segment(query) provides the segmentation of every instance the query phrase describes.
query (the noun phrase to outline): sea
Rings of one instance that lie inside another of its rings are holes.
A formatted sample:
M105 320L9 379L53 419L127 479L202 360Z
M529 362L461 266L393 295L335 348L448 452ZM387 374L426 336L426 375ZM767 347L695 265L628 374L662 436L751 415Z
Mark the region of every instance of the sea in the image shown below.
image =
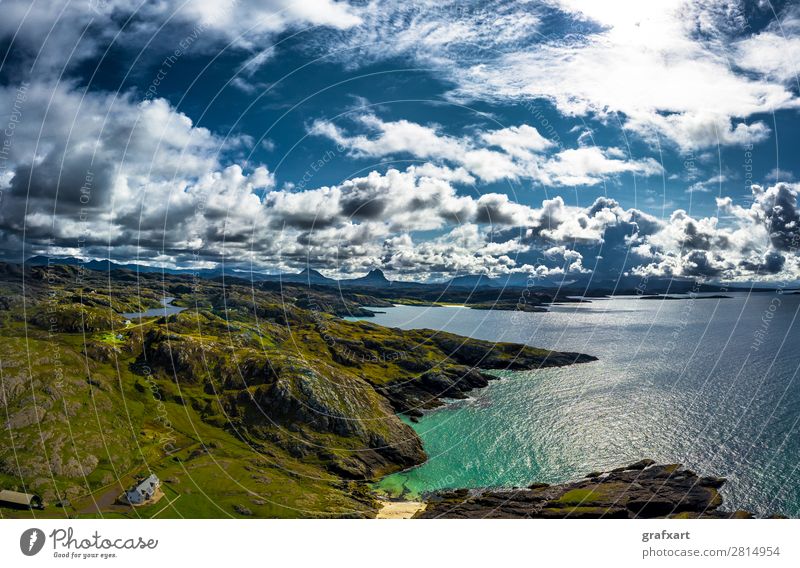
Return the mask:
M800 321L800 295L786 291L727 293L727 299L691 296L667 300L622 296L552 306L547 313L475 310L458 306L384 308L370 322L404 329L429 328L492 341L518 342L538 347L591 354L599 359L591 363L518 372L500 371L488 388L472 391L466 400L450 401L445 407L428 412L416 423L410 423L421 438L430 460L417 468L385 477L375 488L393 497L415 498L424 493L448 488L525 486L534 482L556 483L579 478L590 471L605 470L647 458L663 463L681 463L702 475L722 476L728 480L723 489L724 510L744 509L761 516L776 514L800 518Z

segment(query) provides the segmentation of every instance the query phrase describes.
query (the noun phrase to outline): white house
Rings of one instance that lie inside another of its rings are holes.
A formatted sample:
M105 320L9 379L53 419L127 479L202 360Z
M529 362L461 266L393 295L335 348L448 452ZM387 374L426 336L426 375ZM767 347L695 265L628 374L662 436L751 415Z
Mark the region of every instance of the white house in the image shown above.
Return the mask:
M141 504L150 499L152 499L160 485L160 481L155 474L151 474L150 476L134 487L126 491L126 498L129 503L133 505Z

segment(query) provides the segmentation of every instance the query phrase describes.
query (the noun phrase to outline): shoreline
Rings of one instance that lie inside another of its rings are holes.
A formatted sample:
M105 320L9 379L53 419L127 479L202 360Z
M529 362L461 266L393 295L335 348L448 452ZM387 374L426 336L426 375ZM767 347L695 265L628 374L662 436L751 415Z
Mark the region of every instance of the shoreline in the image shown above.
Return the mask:
M751 512L740 510L727 511L722 508L723 501L720 490L727 480L723 477L701 476L677 463L660 465L648 458L604 472L597 471L589 472L580 479L556 484L532 483L526 487L486 488L467 488L438 491L425 496L425 506L416 518L471 518L475 519L496 518L502 519L523 518L561 519L592 518L648 519L661 518L691 518L742 519L755 518Z
M427 503L423 501L391 501L378 499L381 506L376 515L375 519L408 519L413 518L415 514L424 512L427 507Z
M477 519L495 518L499 519L530 518L553 519L597 519L606 518L629 519L696 519L700 518L723 519L752 519L756 516L749 511L739 509L727 510L723 508L723 499L720 490L727 480L722 477L700 475L677 463L659 464L648 458L606 471L593 471L573 480L552 484L533 482L526 487L467 487L435 491L412 498L389 498L380 494L376 498L380 505L375 519L446 518ZM779 515L771 515L766 518L786 518Z

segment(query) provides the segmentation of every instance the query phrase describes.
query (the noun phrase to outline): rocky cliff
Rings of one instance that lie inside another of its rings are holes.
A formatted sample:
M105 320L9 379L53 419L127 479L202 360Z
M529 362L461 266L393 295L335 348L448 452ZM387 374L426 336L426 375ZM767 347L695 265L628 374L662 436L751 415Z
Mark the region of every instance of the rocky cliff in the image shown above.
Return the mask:
M750 518L750 514L743 511L721 511L722 499L719 490L725 482L725 478L700 476L678 464L659 465L651 460L643 460L634 464L609 471L589 473L584 479L557 485L535 484L527 488L459 490L440 492L426 496L427 508L415 516L419 518L542 518L548 519L581 518Z

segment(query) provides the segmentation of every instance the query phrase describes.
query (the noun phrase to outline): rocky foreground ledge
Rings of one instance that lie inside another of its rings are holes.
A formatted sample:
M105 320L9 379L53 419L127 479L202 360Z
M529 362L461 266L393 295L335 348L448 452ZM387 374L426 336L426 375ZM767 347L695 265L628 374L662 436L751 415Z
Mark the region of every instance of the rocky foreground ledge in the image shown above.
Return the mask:
M432 494L427 497L427 507L413 518L738 518L752 518L751 514L744 511L725 512L719 510L723 500L718 490L727 480L717 477L702 477L678 464L657 465L652 459L642 461L606 472L591 472L582 480L555 485L535 484L527 488L471 490L463 489Z

